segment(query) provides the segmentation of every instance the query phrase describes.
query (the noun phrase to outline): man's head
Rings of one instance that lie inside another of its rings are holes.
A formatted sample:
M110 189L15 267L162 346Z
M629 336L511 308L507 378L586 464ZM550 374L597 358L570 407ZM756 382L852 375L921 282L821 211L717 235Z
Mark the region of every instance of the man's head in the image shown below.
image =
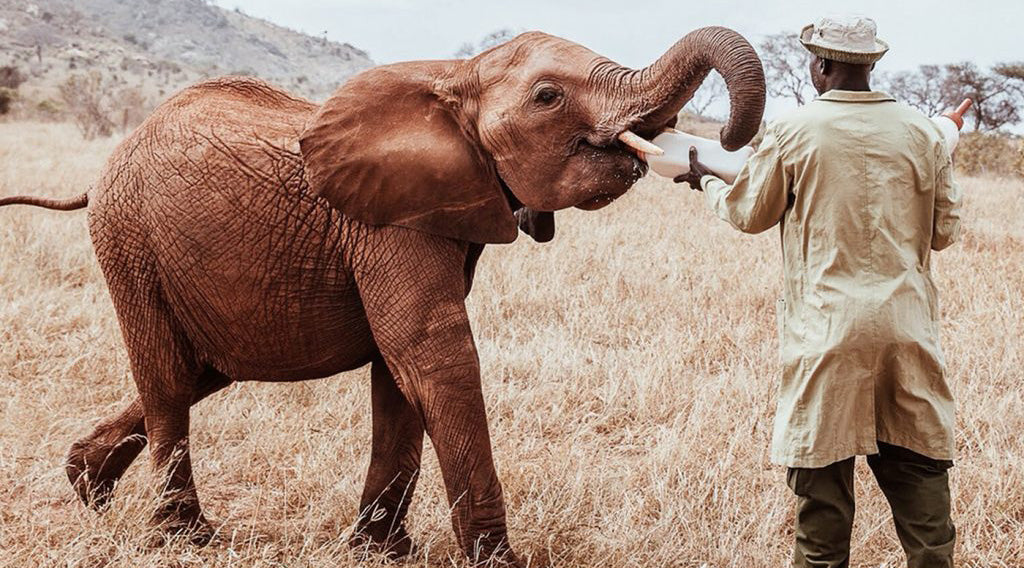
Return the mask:
M888 51L888 44L876 38L877 26L872 19L861 16L833 16L823 18L805 27L800 34L800 41L814 56L810 70L813 85L820 95L832 89L867 90L870 75L875 63Z

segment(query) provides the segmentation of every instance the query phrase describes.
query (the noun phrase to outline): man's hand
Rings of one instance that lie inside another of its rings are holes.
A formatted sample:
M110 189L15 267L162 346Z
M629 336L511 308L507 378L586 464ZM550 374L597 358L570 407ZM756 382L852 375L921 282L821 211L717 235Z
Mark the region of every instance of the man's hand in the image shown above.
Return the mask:
M687 182L691 188L698 191L702 191L700 181L703 176L708 175L716 175L712 171L705 167L698 159L698 154L695 146L691 146L689 152L690 169L688 173L676 177L673 181L677 183Z

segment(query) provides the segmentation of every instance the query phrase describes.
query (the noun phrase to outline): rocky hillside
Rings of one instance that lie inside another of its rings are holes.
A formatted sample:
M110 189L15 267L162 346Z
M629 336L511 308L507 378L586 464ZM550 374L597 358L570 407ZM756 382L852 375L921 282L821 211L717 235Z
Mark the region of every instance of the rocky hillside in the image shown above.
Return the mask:
M149 107L186 85L206 77L233 74L255 75L313 100L324 100L344 79L374 64L366 53L350 45L314 38L235 11L229 11L200 0L0 0L0 66L14 65L27 80L19 87L19 99L43 105L52 100L59 107L59 86L75 75L88 75L103 82L104 90L130 89L143 95Z

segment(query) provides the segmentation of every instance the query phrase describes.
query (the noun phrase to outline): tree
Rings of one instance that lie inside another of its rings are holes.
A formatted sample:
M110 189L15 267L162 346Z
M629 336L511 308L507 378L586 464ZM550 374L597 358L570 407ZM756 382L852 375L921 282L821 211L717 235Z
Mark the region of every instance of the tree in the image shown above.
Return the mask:
M27 79L16 66L9 66L0 67L0 115L4 115L10 112L13 102L18 99L17 88Z
M6 115L11 109L12 105L17 98L17 92L13 89L6 87L0 87L0 115Z
M915 70L893 72L882 76L880 82L883 89L891 94L899 100L919 110L927 116L936 116L947 110L949 106L948 77L945 69L937 65L923 65Z
M771 96L794 99L798 105L803 105L813 90L809 71L812 56L800 43L796 33L780 33L767 36L760 44L760 54L765 67L767 90Z
M1021 121L1024 117L1020 108L1024 100L1024 63L1002 63L987 71L969 62L944 65L924 65L915 70L892 73L883 77L882 83L885 89L902 101L915 107L928 116L934 116L955 108L965 98L972 98L976 104L968 115L968 122L976 131L992 131Z
M147 100L139 87L127 87L118 91L113 98L114 106L121 109L120 114L120 128L122 132L127 132L140 124L146 117L150 109L147 108Z
M469 42L465 43L454 53L454 57L459 58L469 58L512 39L520 33L509 28L502 28L486 35L475 45Z
M19 86L26 81L26 77L18 68L11 65L0 67L0 88L6 88L14 90L18 89Z
M1007 95L1012 98L1018 108L1024 106L1024 62L1015 62L1011 63L999 63L993 67L993 71L1006 85Z
M16 34L15 39L16 43L22 45L35 48L38 61L42 63L42 54L43 48L61 44L62 40L57 30L57 28L47 23L33 23L23 28Z
M971 111L974 129L980 131L990 131L997 130L1006 125L1019 123L1022 118L1020 106L1024 97L1024 70L1020 64L1003 64L995 66L989 73L970 62L947 64L946 101L948 106L954 106L965 98L971 98L975 103Z
M701 117L710 118L709 111L714 104L727 96L728 92L725 82L717 72L712 71L694 94L688 104L692 113Z
M99 72L95 71L86 75L71 75L59 88L60 95L71 117L82 133L83 137L88 140L101 136L107 137L112 134L115 126L114 122L109 118L110 110L110 103L102 77Z
M993 68L994 72L1008 79L1019 81L1024 81L1024 62L1014 62L1012 63L1002 63L998 64Z

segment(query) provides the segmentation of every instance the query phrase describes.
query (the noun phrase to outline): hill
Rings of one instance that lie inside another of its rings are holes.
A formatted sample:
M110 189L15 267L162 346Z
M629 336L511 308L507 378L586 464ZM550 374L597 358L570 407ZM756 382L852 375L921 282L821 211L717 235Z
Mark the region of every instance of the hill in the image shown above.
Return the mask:
M186 85L207 77L231 74L255 75L313 100L323 100L346 78L374 64L366 53L350 45L315 38L236 11L229 11L201 0L0 0L0 65L14 65L27 80L19 89L21 99L38 102L58 98L58 87L72 75L100 72L106 90L136 88L152 105Z

